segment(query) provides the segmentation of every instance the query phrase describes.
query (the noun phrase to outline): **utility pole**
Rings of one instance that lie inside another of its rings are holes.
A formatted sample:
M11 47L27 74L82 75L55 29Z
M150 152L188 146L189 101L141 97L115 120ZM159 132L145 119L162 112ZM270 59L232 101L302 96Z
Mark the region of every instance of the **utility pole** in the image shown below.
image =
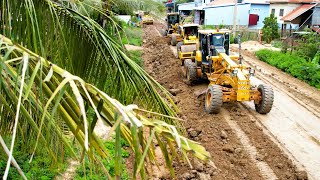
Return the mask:
M235 1L233 19L233 37L236 38L236 27L237 13L238 0L233 0Z

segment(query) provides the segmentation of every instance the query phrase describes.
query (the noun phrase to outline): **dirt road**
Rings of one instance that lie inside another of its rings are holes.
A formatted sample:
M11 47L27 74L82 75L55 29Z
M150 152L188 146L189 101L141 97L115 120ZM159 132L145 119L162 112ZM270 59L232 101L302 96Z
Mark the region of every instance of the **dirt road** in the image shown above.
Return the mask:
M276 132L287 132L281 130L291 127L281 123L282 119L288 119L290 112L285 110L285 106L281 106L282 101L291 105L294 103L286 101L292 97L285 93L285 98L281 101L283 95L276 85L274 86L276 99L274 108L269 115L261 116L255 112L250 104L232 103L224 104L222 112L216 115L211 115L204 112L204 96L197 97L196 93L206 89L207 83L201 83L194 86L190 86L186 84L181 76L180 64L173 54L175 47L171 48L167 44L164 38L160 36L156 29L161 29L161 25L157 24L154 26L147 26L144 30L144 50L143 57L145 69L158 81L170 91L174 92L173 98L177 105L181 109L180 115L185 121L184 123L188 131L189 137L199 142L206 147L212 156L212 159L218 169L214 169L195 163L193 171L184 165L174 164L177 172L178 179L306 179L307 176L301 161L282 141L284 139L278 137ZM308 174L310 178L316 178L316 176L306 167ZM296 163L291 161L297 159ZM279 126L284 129L278 129Z
M320 164L320 115L319 111L320 93L318 90L297 79L293 78L277 69L257 60L250 51L244 51L244 58L246 63L260 70L257 74L257 77L252 79L252 83L255 84L267 83L273 86L275 93L275 99L272 111L267 115L261 115L254 112L252 104L246 103L244 105L254 117L258 119L265 128L269 130L272 134L281 144L296 160L298 162L304 166L310 179L320 179L320 174L319 170Z

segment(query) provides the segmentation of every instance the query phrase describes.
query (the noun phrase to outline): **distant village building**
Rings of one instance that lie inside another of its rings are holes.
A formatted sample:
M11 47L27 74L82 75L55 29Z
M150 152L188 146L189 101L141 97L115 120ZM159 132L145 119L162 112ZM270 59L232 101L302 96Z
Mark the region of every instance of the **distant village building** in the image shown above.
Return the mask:
M239 0L237 6L237 10L236 25L241 29L262 29L263 25L263 20L269 16L269 3L263 0L242 0L244 1ZM221 25L228 26L232 26L234 22L234 14L235 4L234 0L216 0L203 7L204 12L205 10L204 25L213 25L217 26Z

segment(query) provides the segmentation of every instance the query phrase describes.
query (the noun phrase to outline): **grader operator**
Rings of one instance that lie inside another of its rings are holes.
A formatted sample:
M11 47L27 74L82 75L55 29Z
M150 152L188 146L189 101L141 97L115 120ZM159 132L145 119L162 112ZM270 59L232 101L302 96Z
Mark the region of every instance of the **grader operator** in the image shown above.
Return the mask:
M250 77L254 75L255 71L250 67L243 65L241 55L234 55L230 55L229 46L230 42L229 37L230 32L227 30L199 30L199 41L197 45L197 49L195 52L195 60L186 60L185 65L186 77L190 82L195 81L200 78L204 78L209 80L209 85L206 92L205 103L205 110L209 113L219 113L221 107L224 102L237 101L241 102L244 101L254 101L256 111L261 114L269 113L272 107L274 96L272 86L262 84L257 87L250 85ZM238 38L239 44L239 54L240 54L240 37Z

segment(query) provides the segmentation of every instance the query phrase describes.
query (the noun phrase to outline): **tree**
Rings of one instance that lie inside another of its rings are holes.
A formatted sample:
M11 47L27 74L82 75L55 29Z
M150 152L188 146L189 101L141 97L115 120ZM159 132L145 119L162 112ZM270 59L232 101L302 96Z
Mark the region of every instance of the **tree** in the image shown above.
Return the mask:
M109 12L109 8L103 10L97 0L91 4L87 1L31 0L22 1L18 0L1 0L1 20L0 28L3 35L0 35L0 140L5 136L9 136L11 140L11 146L1 143L2 148L10 150L5 177L6 177L9 169L13 150L16 140L22 142L31 160L37 149L41 145L55 163L57 161L62 149L68 149L74 157L81 160L76 154L69 136L64 134L65 127L83 148L78 154L85 154L94 161L98 161L96 155L106 159L108 155L100 141L93 133L96 121L100 120L112 127L111 132L115 132L116 148L120 140L120 135L129 143L135 156L135 164L134 175L140 174L142 178L146 176L144 162L146 158L154 163L153 139L157 140L163 151L164 156L168 157L167 166L173 171L171 162L173 157L165 150L172 148L169 152L175 152L177 147L181 147L183 153L191 151L197 157L207 161L210 155L201 146L179 135L177 131L184 132L176 116L176 111L169 106L175 107L168 92L145 72L142 68L127 57L114 34L106 31L93 19L100 15L105 16L108 26L116 26L113 15ZM122 157L115 155L116 163L120 164ZM151 109L153 112L138 108L134 103L145 109ZM116 168L116 177L120 174L119 168ZM147 127L150 132L149 136L145 136ZM157 92L161 92L166 99L162 98ZM177 125L178 131L173 125ZM114 3L119 1L110 1Z
M262 39L268 43L272 42L271 41L280 37L278 30L277 16L276 18L273 13L270 16L265 18L263 22L264 24L264 25L262 29L263 35Z

